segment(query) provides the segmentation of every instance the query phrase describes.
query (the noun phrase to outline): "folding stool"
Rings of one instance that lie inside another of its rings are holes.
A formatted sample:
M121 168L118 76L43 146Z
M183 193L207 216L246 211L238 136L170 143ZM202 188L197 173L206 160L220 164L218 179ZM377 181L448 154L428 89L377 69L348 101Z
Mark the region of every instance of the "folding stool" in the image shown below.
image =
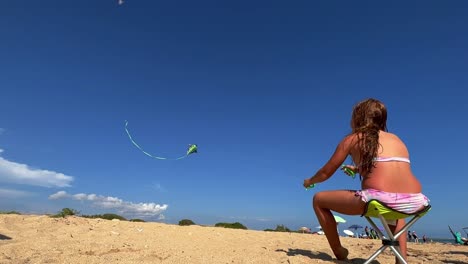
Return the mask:
M432 206L428 205L414 213L408 214L397 211L389 207L384 203L374 199L367 202L365 212L363 215L374 229L382 241L382 246L366 260L365 264L369 264L388 247L403 264L407 264L401 253L398 238L402 235L406 235L406 233L410 227L430 210ZM388 221L402 219L413 216L404 226L401 230L394 234L390 230ZM371 218L379 218L387 234L385 236Z

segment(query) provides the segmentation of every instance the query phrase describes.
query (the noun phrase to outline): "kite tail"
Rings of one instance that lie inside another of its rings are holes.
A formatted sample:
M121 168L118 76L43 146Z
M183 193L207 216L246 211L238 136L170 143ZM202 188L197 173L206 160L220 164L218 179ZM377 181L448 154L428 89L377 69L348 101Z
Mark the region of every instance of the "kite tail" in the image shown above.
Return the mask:
M152 158L161 160L165 160L168 158L154 156L142 149L133 139L127 128L128 124L128 122L126 119L125 124L125 130L130 140L133 144L134 145L143 152L143 153ZM181 158L183 158L182 156ZM180 159L179 157L178 159Z

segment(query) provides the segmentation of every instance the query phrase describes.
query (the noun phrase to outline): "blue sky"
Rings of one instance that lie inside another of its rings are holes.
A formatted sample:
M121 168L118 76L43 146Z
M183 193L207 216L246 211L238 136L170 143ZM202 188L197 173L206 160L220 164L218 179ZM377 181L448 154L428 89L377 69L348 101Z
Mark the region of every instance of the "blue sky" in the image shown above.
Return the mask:
M468 3L464 1L362 2L319 1L170 1L128 0L121 6L115 1L7 1L0 7L0 92L0 209L34 213L54 213L67 206L88 214L114 212L128 217L173 223L188 217L198 224L210 225L220 222L240 222L252 229L274 228L282 223L291 229L317 226L317 220L311 206L313 192L332 189L358 189L361 183L338 172L328 181L307 192L302 187L303 178L312 176L328 159L343 136L348 133L352 105L365 98L374 97L386 103L389 113L388 127L405 141L410 151L413 171L423 184L423 191L431 200L434 209L415 225L416 232L434 237L450 237L447 224L458 230L468 225L465 170L467 141L468 29ZM162 161L149 158L132 145L123 129L125 119L136 141L151 154L175 158L184 154L188 144L199 144L199 153L177 161ZM345 216L349 224L367 224L360 216Z

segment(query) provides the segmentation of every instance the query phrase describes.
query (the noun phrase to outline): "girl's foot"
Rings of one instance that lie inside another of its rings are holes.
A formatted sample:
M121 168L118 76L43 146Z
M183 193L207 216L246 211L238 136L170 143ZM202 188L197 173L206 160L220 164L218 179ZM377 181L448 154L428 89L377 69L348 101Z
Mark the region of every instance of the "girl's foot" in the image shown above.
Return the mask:
M343 247L342 246L339 250L335 251L334 252L335 255L338 260L346 260L349 253L347 249Z

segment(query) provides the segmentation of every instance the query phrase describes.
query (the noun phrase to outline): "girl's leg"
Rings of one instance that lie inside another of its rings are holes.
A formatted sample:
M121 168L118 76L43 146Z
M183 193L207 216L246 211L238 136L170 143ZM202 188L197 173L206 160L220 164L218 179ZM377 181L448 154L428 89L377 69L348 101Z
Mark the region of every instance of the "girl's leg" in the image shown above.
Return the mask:
M360 197L355 195L355 191L347 190L340 190L336 191L325 191L316 193L313 199L313 206L319 222L326 236L331 248L338 260L347 259L348 251L341 245L337 229L337 224L331 212L332 211L349 215L360 215L364 212L365 204Z
M402 234L398 239L400 247L401 255L402 253L403 258L407 259L407 238L406 234ZM405 224L405 219L400 219L398 220L397 221L396 226L389 225L390 229L391 230L393 234L395 234L403 228ZM399 263L399 260L397 258L395 259L396 263Z

